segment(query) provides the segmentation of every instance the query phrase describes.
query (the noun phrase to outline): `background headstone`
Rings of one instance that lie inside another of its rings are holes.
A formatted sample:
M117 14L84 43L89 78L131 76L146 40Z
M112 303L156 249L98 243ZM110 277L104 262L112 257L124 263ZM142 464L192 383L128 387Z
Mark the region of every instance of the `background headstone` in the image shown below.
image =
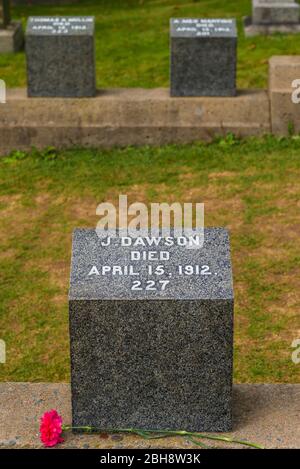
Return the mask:
M35 97L87 97L94 96L96 92L95 79L94 26L94 17L29 17L26 32L26 48L28 83L28 95Z
M231 19L199 19L177 18L170 20L171 62L171 77L171 96L234 96L236 92L236 70L237 36L236 21Z
M95 230L79 229L73 233L72 262L69 298L73 426L92 426L104 429L132 427L154 429L184 429L198 431L226 431L231 429L231 409L233 333L233 292L228 231L220 228L205 229L203 247L199 249L189 249L178 244L175 238L163 238L157 246L151 245L143 238L145 245L122 246L120 238L110 238L110 246L103 246ZM135 260L139 255L145 260Z
M282 24L299 23L299 5L293 0L253 0L252 5L252 20L254 24Z
M282 33L295 34L300 33L300 5L295 0L252 0L252 17L243 17L244 25L245 35L250 37L261 34L266 35L272 34L278 32Z

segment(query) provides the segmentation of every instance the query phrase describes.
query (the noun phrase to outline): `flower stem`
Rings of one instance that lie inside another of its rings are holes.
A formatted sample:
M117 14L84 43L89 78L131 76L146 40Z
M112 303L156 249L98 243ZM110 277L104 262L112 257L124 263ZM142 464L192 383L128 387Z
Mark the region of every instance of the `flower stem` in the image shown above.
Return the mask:
M242 445L259 449L263 449L263 447L255 443L242 440L236 440L226 436L220 435L205 434L201 433L185 431L175 430L145 430L133 428L129 428L113 429L105 430L100 428L88 426L74 426L63 425L62 427L63 431L74 430L78 430L84 432L92 433L96 432L101 433L103 432L108 433L121 433L134 434L140 436L145 439L157 439L174 436L188 437L189 441L195 444L204 447L208 447L203 443L197 440L205 439L214 440L234 444Z

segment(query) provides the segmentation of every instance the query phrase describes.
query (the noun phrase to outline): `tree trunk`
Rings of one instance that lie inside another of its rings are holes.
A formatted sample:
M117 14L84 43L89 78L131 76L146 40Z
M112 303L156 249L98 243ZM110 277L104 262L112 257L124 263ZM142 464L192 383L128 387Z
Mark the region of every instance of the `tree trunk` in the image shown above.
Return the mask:
M10 0L2 0L2 26L4 29L9 25L11 21L10 10Z

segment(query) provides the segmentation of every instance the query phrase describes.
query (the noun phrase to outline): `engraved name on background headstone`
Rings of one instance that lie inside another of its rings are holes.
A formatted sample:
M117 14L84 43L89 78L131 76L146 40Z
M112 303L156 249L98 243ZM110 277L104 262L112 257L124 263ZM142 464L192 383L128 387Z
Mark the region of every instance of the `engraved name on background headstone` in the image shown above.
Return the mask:
M93 17L54 17L32 17L30 20L30 27L31 31L42 32L44 31L46 34L49 32L53 34L71 34L74 32L85 32L90 30L90 26L94 27L93 26L94 21Z
M74 232L73 239L71 276L69 298L73 426L93 426L105 429L131 427L156 429L181 428L192 430L225 431L231 428L232 357L233 319L233 292L228 231L221 228L207 228L204 232L204 243L201 249L187 249L188 238L184 236L130 238L126 236L100 239L95 230L79 229Z

